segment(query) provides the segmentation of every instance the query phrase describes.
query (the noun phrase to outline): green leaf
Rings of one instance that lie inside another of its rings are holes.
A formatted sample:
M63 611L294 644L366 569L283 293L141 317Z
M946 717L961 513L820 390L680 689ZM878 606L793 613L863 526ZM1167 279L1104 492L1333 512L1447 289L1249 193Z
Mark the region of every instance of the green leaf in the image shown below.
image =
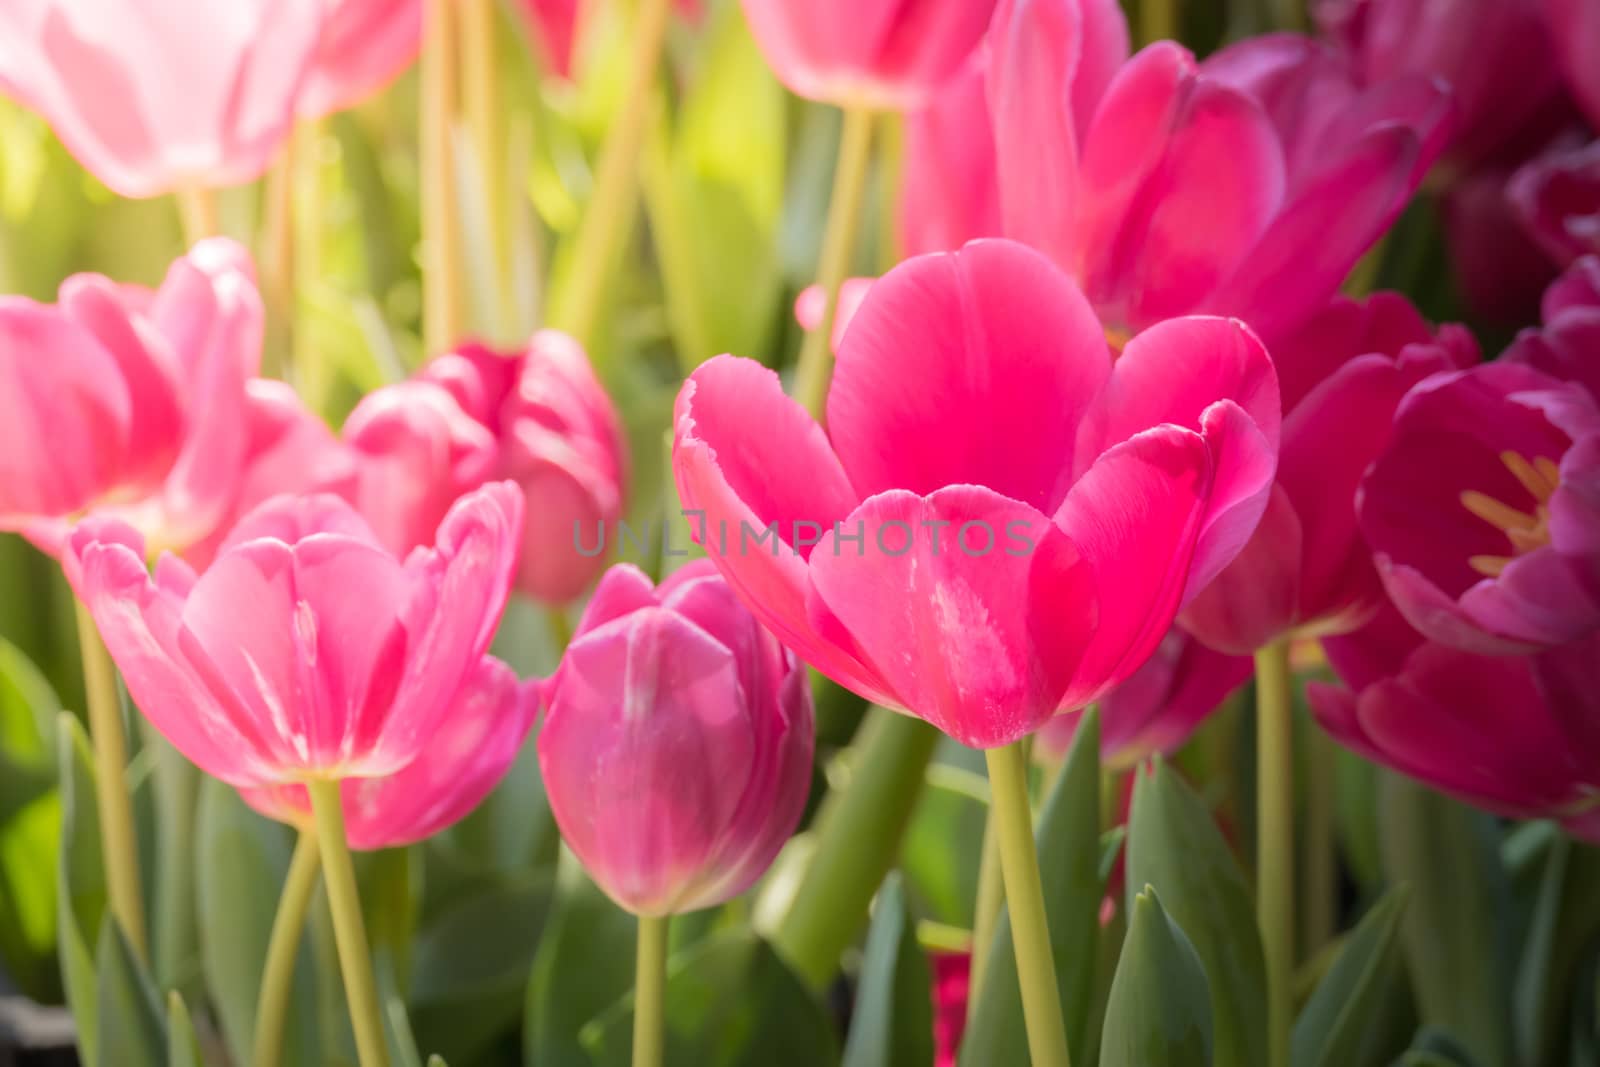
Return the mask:
M1600 933L1600 849L1582 845L1558 833L1550 845L1543 862L1539 887L1513 990L1513 1011L1519 1063L1542 1067L1555 1067L1557 1053L1567 1036L1567 1014L1585 954L1592 951L1595 936Z
M252 1047L258 992L270 934L293 848L292 831L251 811L232 788L208 777L202 781L197 814L196 875L201 947L207 990L226 1045L235 1063L248 1063ZM322 1063L316 1006L316 980L311 945L302 937L284 1040L284 1058L287 1063Z
M536 954L528 986L524 1023L524 1063L530 1067L590 1067L592 1062L578 1038L583 1025L610 1007L633 986L635 919L618 908L585 877L577 875L561 887L558 901Z
M63 803L57 894L58 947L66 995L77 1028L80 1057L86 1064L99 1062L98 986L92 938L97 940L107 905L107 890L102 862L96 784L88 740L79 722L68 712L58 714L58 752Z
M427 1067L448 1067L445 1059L437 1054L431 1055L427 1063Z
M167 1067L205 1067L205 1062L190 1014L182 997L177 991L171 991L167 999L167 1034L168 1040Z
M1211 1063L1212 1015L1207 976L1192 942L1163 908L1154 889L1148 886L1132 900L1130 930L1113 980L1103 1028L1100 1067L1206 1067Z
M976 903L978 865L971 860L981 852L988 805L987 783L979 774L935 762L928 767L927 779L901 844L899 863L905 877L906 891L921 916L952 926L969 927Z
M549 876L535 875L462 898L419 931L415 947L413 977L408 1003L411 1023L420 1048L434 1049L456 1062L471 1062L497 1040L515 1032L529 974L551 905L552 890Z
M1433 1027L1426 1027L1418 1033L1412 1048L1403 1054L1398 1062L1398 1067L1478 1067L1478 1062L1454 1036L1445 1030Z
M0 639L0 963L24 993L41 1002L57 1001L61 995L56 963L56 886L60 833L60 799L56 788L57 768L52 742L60 704L47 681L20 650Z
M1045 804L1036 827L1041 878L1061 1001L1073 1063L1085 1062L1093 1021L1090 1017L1095 981L1100 908L1104 893L1099 806L1099 726L1097 712L1089 711L1074 737L1072 748ZM960 1062L967 1067L1029 1063L1009 917L1003 911L990 944L978 1004L962 1044Z
M839 1062L833 1030L818 1001L764 940L744 929L707 939L671 961L665 995L666 1063L705 1067L827 1067ZM633 1008L631 994L582 1030L582 1040L597 1067L626 1067L630 1062Z
M1266 1062L1264 963L1250 891L1228 845L1202 800L1171 768L1158 760L1153 772L1140 770L1135 792L1127 842L1127 880L1130 887L1151 885L1160 895L1175 922L1185 931L1204 965L1211 989L1215 1053L1218 1064L1262 1067Z
M99 1026L99 1055L95 1062L101 1067L166 1067L168 1042L162 1003L147 969L138 959L117 921L108 915L101 926L96 957L98 977L97 1013Z
M927 959L917 941L901 875L892 872L879 892L867 940L850 1030L842 1061L843 1067L919 1067L933 1063L931 979Z
M1348 938L1337 959L1317 987L1294 1025L1291 1063L1296 1067L1343 1067L1358 1062L1357 1056L1383 1008L1389 977L1399 964L1398 937L1400 921L1410 894L1404 886L1392 890L1372 908Z
M1449 1029L1479 1061L1498 1064L1510 1059L1510 992L1505 983L1511 965L1497 940L1501 917L1510 913L1509 891L1500 859L1494 820L1396 774L1386 773L1383 777L1381 844L1387 876L1392 883L1410 883L1415 898L1402 923L1402 943L1422 1021Z

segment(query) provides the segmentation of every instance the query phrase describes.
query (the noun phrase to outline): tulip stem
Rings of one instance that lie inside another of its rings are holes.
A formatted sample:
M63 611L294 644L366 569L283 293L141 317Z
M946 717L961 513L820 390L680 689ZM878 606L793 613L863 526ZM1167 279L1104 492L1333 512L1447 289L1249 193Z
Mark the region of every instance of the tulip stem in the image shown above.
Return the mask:
M999 842L1005 894L1011 920L1011 934L1016 961L1031 1059L1034 1067L1069 1067L1069 1055L1038 864L1027 783L1027 759L1021 742L985 752L991 788L991 810Z
M1267 979L1269 1067L1288 1067L1290 1045L1294 963L1293 702L1288 643L1281 640L1258 651L1255 658L1257 702L1257 831L1258 921L1264 949Z
M640 915L638 919L632 1062L633 1067L661 1067L664 1061L664 1016L668 939L670 916L653 917Z
M490 332L498 339L504 338L513 327L515 299L511 287L510 239L512 232L509 207L506 153L507 132L503 129L498 58L495 37L497 0L466 0L461 7L464 109L481 180L487 243L491 264L491 289L494 329Z
M1145 44L1163 40L1175 40L1179 38L1178 25L1178 0L1142 0L1139 23L1142 37Z
M794 380L794 397L819 421L823 418L825 401L831 376L831 341L837 317L839 292L850 271L863 203L870 157L874 121L872 111L856 106L844 111L839 153L819 263L818 283L824 293L824 312L818 327L804 334Z
M985 978L990 946L998 919L1005 902L1004 887L998 831L994 806L992 801L986 819L981 852L973 928L973 947L971 956L968 1001L969 1023L980 1002L980 989Z
M461 254L454 154L452 150L457 66L454 0L426 0L419 136L421 155L423 260L423 326L426 355L432 356L445 351L461 337L464 295L461 285Z
M76 619L85 686L88 716L95 760L102 855L111 910L141 960L148 960L148 946L130 789L126 778L127 750L114 666L89 611L80 600L76 605Z
M884 708L871 708L849 749L849 781L829 794L815 820L814 848L786 909L769 933L771 942L794 971L813 990L821 990L837 972L840 956L864 925L871 900L896 858L940 734L921 720Z
M319 848L314 832L301 833L294 850L272 927L258 996L252 1061L253 1067L279 1067L297 956L311 899L316 886L320 862Z
M190 247L202 240L220 234L219 207L215 190L197 187L190 187L179 190L176 194L181 226L185 242Z
M364 924L354 871L347 840L338 780L313 780L306 783L314 819L351 1023L354 1031L360 1067L387 1067L388 1059L370 951Z
M1305 765L1307 771L1305 825L1303 846L1306 907L1301 921L1302 949L1309 957L1332 941L1337 931L1337 844L1335 836L1335 765L1331 741L1317 729L1308 731Z
M632 46L626 78L620 96L621 108L610 125L596 168L594 186L577 233L575 255L552 320L587 348L591 345L608 278L635 213L640 164L648 123L656 105L655 80L665 40L673 0L642 0L631 34Z

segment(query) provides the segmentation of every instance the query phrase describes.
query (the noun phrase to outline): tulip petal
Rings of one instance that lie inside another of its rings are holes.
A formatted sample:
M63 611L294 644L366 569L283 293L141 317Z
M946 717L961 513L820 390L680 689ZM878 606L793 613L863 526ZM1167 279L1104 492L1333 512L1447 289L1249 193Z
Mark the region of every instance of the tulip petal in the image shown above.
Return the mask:
M1184 606L1179 623L1213 649L1239 656L1248 656L1288 630L1301 615L1299 603L1304 527L1282 484L1275 484L1262 520L1240 554Z

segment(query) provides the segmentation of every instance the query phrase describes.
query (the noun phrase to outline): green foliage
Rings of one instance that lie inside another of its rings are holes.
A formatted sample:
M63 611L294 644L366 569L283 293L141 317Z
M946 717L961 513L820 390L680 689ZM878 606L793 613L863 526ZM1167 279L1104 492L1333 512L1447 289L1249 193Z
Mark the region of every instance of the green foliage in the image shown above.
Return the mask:
M1132 898L1130 927L1110 993L1101 1045L1100 1067L1207 1067L1211 1063L1212 1015L1208 984L1203 966L1190 940L1163 908L1154 889L1148 886Z
M933 1063L931 980L927 959L917 942L901 876L892 872L879 893L867 939L850 1030L841 1067L924 1067Z
M1404 887L1393 890L1376 905L1349 936L1330 970L1322 979L1294 1025L1291 1060L1295 1067L1342 1067L1359 1062L1358 1054L1383 1008L1390 978L1399 964L1398 931L1409 893Z
M24 992L39 1000L57 1000L62 993L54 960L56 944L56 871L60 837L61 802L56 786L56 761L52 746L60 704L46 679L16 647L0 639L0 962Z

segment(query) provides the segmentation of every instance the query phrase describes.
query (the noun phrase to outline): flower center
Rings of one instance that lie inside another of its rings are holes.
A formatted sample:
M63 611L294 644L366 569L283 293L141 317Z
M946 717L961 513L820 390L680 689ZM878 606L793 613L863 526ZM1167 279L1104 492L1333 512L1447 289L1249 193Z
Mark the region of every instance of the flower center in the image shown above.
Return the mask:
M1126 328L1111 326L1103 326L1104 331L1107 342L1114 360L1120 357L1124 349L1132 337L1132 332Z
M1548 457L1537 457L1531 461L1517 452L1507 451L1500 454L1501 461L1517 480L1535 498L1534 514L1520 511L1484 493L1472 490L1461 492L1461 503L1469 512L1505 533L1513 550L1511 555L1474 555L1467 561L1474 571L1489 577L1498 577L1513 558L1550 544L1549 518L1549 502L1560 483L1559 467Z

